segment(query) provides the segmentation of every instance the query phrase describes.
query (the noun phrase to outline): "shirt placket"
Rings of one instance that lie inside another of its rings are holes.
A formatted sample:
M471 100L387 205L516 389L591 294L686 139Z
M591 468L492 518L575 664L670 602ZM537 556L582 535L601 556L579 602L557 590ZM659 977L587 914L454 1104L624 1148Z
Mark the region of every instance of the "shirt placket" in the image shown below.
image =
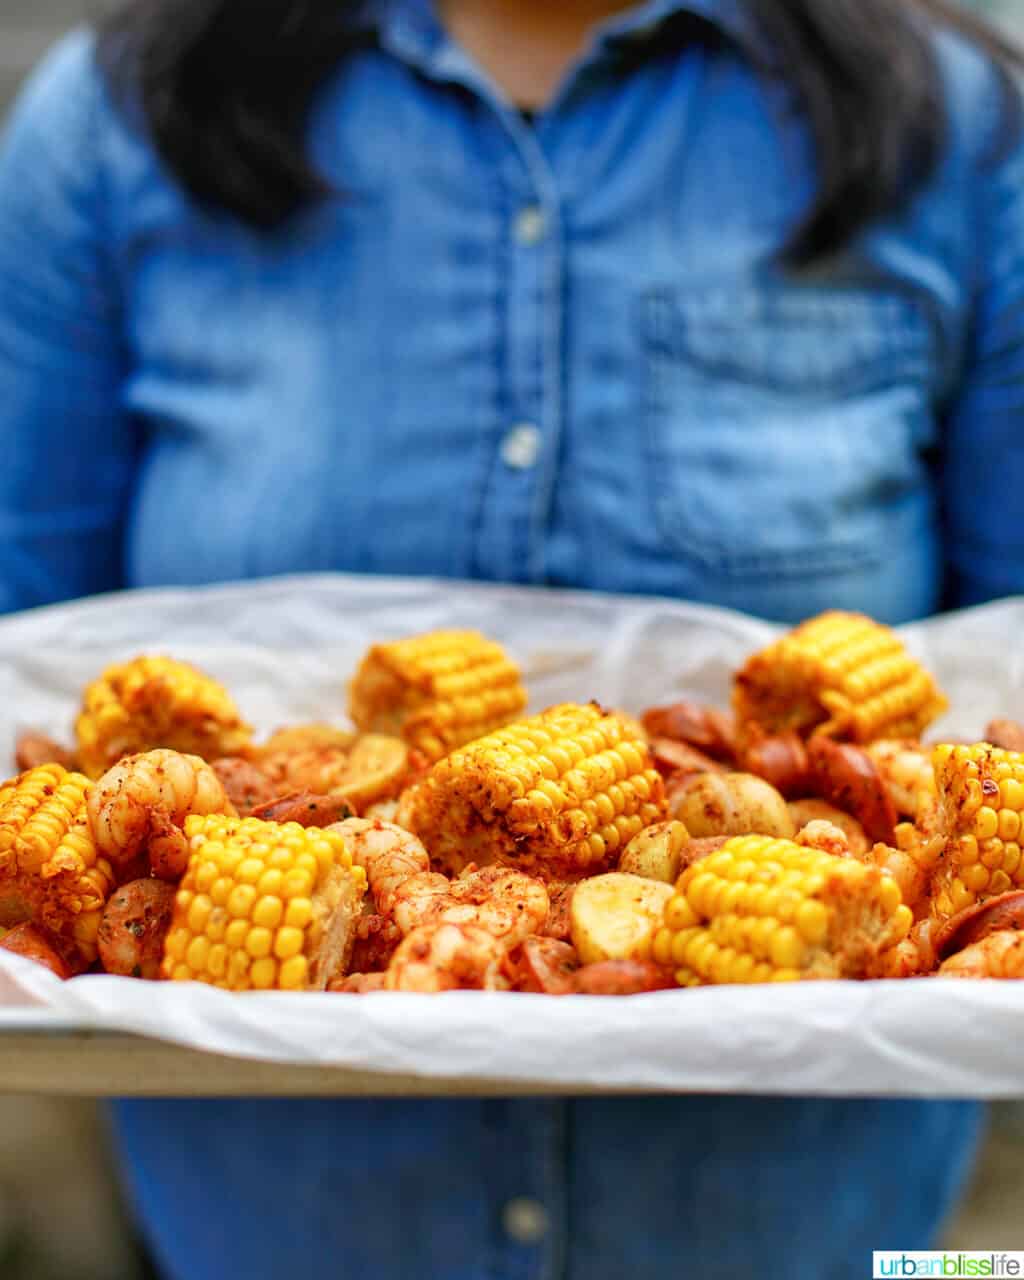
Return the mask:
M485 1159L485 1183L491 1219L491 1254L486 1272L488 1280L564 1280L568 1239L567 1154L567 1108L565 1102L515 1099L494 1099L480 1103Z
M476 569L480 576L506 581L543 582L546 576L545 545L563 427L563 335L564 259L561 209L555 180L534 129L501 103L495 102L492 126L503 131L506 157L501 169L500 197L502 204L496 260L504 264L498 297L503 338L499 376L502 419L497 425L494 456L480 514Z

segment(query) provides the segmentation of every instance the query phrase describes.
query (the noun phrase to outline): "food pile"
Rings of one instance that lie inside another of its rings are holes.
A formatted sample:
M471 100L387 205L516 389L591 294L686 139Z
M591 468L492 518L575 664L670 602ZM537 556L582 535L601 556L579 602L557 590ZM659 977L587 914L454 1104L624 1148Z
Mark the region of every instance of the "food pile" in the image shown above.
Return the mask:
M1024 729L1006 720L989 725L986 743L926 742L921 737L947 705L941 692L892 631L860 615L832 612L810 620L752 656L736 674L730 711L686 703L649 709L640 719L593 704L561 704L524 719L527 697L518 668L500 646L474 632L440 632L372 646L348 686L352 730L321 724L289 725L260 743L225 689L205 674L170 657L144 656L109 668L85 690L72 750L31 732L17 742L19 774L0 787L0 946L38 961L65 978L91 970L150 979L203 981L229 990L436 991L463 989L617 995L721 983L919 976L1024 977Z

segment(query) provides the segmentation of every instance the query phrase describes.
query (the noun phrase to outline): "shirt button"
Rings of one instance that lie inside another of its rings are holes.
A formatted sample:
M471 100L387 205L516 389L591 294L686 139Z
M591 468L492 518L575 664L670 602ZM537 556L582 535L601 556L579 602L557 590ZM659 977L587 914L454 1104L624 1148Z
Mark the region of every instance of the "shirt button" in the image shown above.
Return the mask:
M520 211L515 220L515 235L518 242L522 245L530 247L537 244L543 239L547 229L547 220L544 212L539 206L527 206Z
M506 435L501 446L501 457L506 466L518 470L528 469L535 465L541 449L541 432L534 424L523 423L513 427Z
M548 1229L548 1215L544 1206L535 1199L524 1197L516 1197L506 1203L502 1212L502 1221L505 1232L515 1243L525 1246L534 1246L544 1238Z

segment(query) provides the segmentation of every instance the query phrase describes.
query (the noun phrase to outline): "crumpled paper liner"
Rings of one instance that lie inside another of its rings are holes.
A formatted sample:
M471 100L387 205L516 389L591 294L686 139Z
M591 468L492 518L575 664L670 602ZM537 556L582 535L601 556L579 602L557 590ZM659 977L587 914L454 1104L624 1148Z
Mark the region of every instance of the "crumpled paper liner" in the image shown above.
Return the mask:
M436 1078L439 1092L457 1092L459 1080L489 1079L688 1092L995 1097L1024 1094L1024 1064L1017 1042L1024 1023L1024 983L945 980L709 988L615 999L459 992L430 997L391 993L362 997L260 993L234 995L199 985L157 984L93 975L62 984L42 968L0 950L0 1037L24 1024L25 1005L50 1011L54 1026L123 1031L243 1058L294 1064L320 1064ZM169 653L194 662L228 685L246 716L262 730L305 719L344 719L345 680L371 642L439 627L476 627L505 644L527 671L533 710L558 701L592 699L633 711L688 695L723 705L734 668L778 629L735 613L663 600L400 579L312 576L202 589L126 593L0 619L0 750L10 751L16 729L27 724L66 739L83 685L108 663L145 651ZM1009 600L905 628L906 642L937 675L952 704L941 728L952 735L978 737L992 716L1024 717L1024 600Z

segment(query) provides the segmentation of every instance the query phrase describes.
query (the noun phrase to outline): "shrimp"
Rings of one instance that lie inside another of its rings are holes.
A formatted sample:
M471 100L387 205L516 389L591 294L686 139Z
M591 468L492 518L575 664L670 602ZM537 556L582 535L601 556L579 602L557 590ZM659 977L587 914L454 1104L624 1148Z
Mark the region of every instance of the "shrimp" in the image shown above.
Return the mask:
M124 885L115 892L105 906L98 929L98 946L100 960L106 973L150 979L159 978L165 936L169 928L176 894L175 886L158 879L149 878L134 881Z
M982 978L1015 979L1024 978L1024 933L1014 929L1005 929L990 934L953 955L939 967L938 976L961 978Z
M331 993L364 994L385 990L386 975L382 972L355 972L346 976L333 978L328 984L326 990Z
M103 775L88 794L87 809L90 827L99 852L121 869L142 853L148 853L151 871L162 879L175 880L182 875L188 863L189 847L183 829L185 818L193 814L224 814L232 816L236 813L215 771L198 756L185 755L169 749L158 749L123 758Z
M947 842L943 836L923 837L911 824L903 823L896 827L894 845L876 843L868 854L859 860L872 864L889 873L898 885L903 902L914 912L915 919L927 914L930 901L930 891L935 869Z
M851 857L851 849L846 834L840 827L825 819L813 819L801 828L795 836L795 842L802 846L814 848L837 857Z
M331 824L330 829L342 835L355 863L365 869L369 888L378 912L385 917L393 918L399 901L398 891L411 877L430 874L430 858L421 841L409 831L395 824L378 820L351 817ZM446 891L449 881L441 875Z
M355 922L353 947L348 966L352 972L367 973L382 971L386 968L403 934L395 922L371 910L366 910Z
M917 740L879 740L863 748L875 764L899 816L914 820L920 830L932 833L937 829L939 814L938 794L930 754Z
M931 973L938 963L935 941L937 932L937 921L929 918L918 921L912 928L910 934L898 944L883 951L879 954L870 969L868 976L872 978L908 978Z
M840 829L845 836L851 853L858 858L869 851L871 844L860 823L852 816L818 798L809 798L790 802L788 808L796 830L800 830L815 820L823 820Z
M394 953L385 976L385 989L429 993L458 989L476 989L493 990L508 989L509 983L502 973L502 962L507 949L498 938L476 925L443 921L417 927L405 937Z
M438 919L457 924L473 924L487 931L508 949L543 929L548 919L550 902L547 890L542 882L518 870L496 866L490 866L461 876L450 884L448 903L441 908Z

